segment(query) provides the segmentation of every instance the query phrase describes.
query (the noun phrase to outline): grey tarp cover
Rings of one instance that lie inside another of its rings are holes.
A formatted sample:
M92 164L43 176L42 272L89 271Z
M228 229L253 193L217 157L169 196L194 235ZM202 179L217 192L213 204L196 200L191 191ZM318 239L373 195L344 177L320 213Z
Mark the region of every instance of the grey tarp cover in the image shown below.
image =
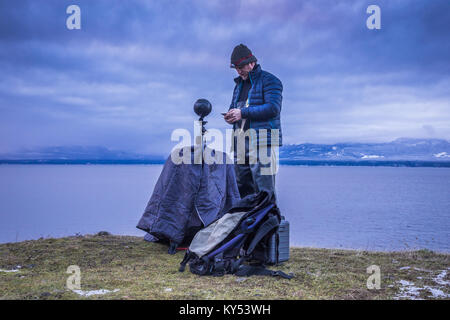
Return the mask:
M201 222L205 226L224 215L240 198L235 176L234 165L228 160L225 153L206 147L203 151L222 159L222 163L212 163L194 164L194 148L190 146L191 164L183 163L175 164L169 156L164 165L161 174L157 181L152 195L136 228L141 229L160 239L165 239L181 244L189 226ZM184 150L179 149L181 156Z

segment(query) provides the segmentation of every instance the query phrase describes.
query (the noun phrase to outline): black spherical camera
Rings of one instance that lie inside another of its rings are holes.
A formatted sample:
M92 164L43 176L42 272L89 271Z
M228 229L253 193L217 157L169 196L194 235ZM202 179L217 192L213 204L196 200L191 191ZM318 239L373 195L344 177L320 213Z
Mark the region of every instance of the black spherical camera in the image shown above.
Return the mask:
M212 105L211 104L208 100L204 99L199 99L195 102L194 106L194 110L197 115L200 116L199 121L201 122L202 130L202 142L203 140L203 136L206 132L205 125L208 121L204 121L204 117L206 117L210 113L212 109Z
M194 110L197 115L200 116L201 119L205 117L210 113L212 109L212 105L211 104L208 100L204 99L199 99L195 102L194 106Z

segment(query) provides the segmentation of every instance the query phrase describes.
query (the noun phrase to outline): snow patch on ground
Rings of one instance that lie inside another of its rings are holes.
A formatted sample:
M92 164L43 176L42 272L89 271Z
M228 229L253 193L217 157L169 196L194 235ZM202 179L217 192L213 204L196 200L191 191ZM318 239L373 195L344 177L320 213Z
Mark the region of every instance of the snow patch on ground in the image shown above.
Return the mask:
M410 266L407 266L399 268L399 270L407 270L411 268Z
M442 270L442 272L436 276L433 280L434 281L440 285L445 286L450 286L450 281L446 281L445 278L447 275L448 270L450 270L450 268L449 268L445 270Z
M399 294L393 298L396 299L401 299L403 298L413 300L422 300L420 297L419 299L420 291L424 289L414 286L414 283L405 280L401 280L397 282L401 285Z
M432 296L429 297L438 298L449 298L450 296L450 294L447 294L445 293L441 290L440 289L428 286L424 286L424 289L426 289L430 291L432 295Z
M0 272L10 273L19 272L22 267L22 266L19 265L17 266L13 269L10 270L0 269Z
M80 290L71 290L74 292L82 296L86 296L86 297L94 295L102 295L110 293L118 292L120 289L109 290L105 289L101 289L99 290L86 291Z
M425 290L431 293L431 296L427 296L430 298L450 298L450 294L448 293L444 292L443 289L448 292L448 290L450 287L450 281L445 280L445 279L450 268L446 268L448 269L443 270L436 276L432 279L438 286L432 286L424 285L422 288L417 286L412 282L404 280L396 281L400 286L398 295L393 298L397 300L400 299L421 300L420 295L421 291ZM429 270L414 268L416 270L426 272L431 272ZM400 270L409 270L411 267L401 267ZM417 279L423 279L423 277L417 277Z

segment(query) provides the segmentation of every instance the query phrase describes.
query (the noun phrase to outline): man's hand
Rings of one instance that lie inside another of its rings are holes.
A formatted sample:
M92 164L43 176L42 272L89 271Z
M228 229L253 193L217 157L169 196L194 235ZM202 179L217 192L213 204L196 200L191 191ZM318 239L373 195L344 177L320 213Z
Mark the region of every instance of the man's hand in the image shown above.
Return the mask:
M231 124L238 121L242 119L241 114L241 110L236 108L232 108L234 109L229 110L224 116L225 121L230 124Z

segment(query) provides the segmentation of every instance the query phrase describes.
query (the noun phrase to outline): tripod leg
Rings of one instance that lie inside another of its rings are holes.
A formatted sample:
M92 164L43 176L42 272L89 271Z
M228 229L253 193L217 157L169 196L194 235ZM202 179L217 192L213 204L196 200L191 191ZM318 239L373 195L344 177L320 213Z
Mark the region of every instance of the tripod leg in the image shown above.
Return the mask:
M176 252L177 246L178 248L178 243L170 241L170 246L168 252L170 254L175 254Z

